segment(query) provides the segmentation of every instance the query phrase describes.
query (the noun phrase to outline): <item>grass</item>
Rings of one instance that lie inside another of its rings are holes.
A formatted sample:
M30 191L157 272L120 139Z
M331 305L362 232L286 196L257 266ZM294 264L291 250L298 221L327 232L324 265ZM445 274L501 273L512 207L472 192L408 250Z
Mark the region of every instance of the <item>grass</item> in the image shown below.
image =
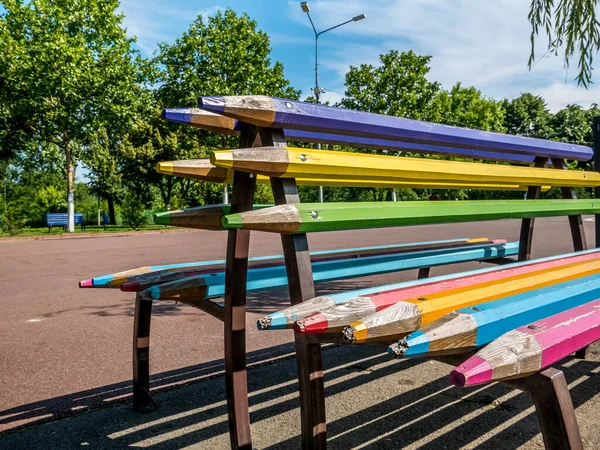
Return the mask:
M12 236L0 229L0 237L16 237L39 236L57 236L65 234L71 235L74 234L103 234L112 233L131 232L136 231L131 228L127 226L111 225L107 225L106 230L101 226L88 225L85 232L81 230L81 226L75 226L75 233L68 233L64 232L62 227L53 227L52 233L49 232L47 227L33 228L26 228L20 233L18 235ZM138 231L167 230L177 228L163 225L143 225Z

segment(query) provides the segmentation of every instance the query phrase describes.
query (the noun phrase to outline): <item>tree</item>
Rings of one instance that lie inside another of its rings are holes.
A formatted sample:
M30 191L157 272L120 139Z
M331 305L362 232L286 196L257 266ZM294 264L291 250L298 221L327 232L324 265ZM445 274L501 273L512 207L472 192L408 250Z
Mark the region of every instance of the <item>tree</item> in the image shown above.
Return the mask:
M129 121L135 110L134 106L140 98L138 90L141 75L137 68L138 55L132 47L133 40L127 38L122 25L122 16L115 13L119 0L33 0L26 2L19 0L3 0L0 31L1 53L0 66L8 69L9 75L3 77L10 82L11 97L8 109L18 120L15 126L35 140L37 149L50 142L62 148L67 182L69 222L69 231L74 231L74 167L76 159L74 143L84 144L92 131L101 123L115 125Z
M196 107L199 97L205 95L267 95L298 99L301 92L289 86L289 81L284 77L283 66L280 62L271 63L270 55L271 49L268 35L257 28L257 23L246 14L238 16L231 8L204 19L200 15L184 33L171 44L161 43L154 62L160 69L157 79L158 86L155 97L155 107L158 112L165 107ZM139 124L129 136L123 147L129 166L139 174L140 179L159 187L165 206L169 208L174 193L179 190L178 195L186 197L191 190L192 182L188 180L156 174L152 163L167 160L206 157L211 149L231 145L234 139L220 138L213 133L184 126L166 123L155 113L146 125ZM144 166L151 167L149 171L140 166L139 161L144 161Z
M505 115L504 124L508 133L522 136L549 139L552 135L552 115L548 109L546 104L542 97L534 95L530 93L523 93L518 97L510 101L507 99L503 100L502 105Z
M504 113L500 102L483 97L480 91L472 87L464 88L460 83L456 83L450 91L440 91L436 98L436 104L434 122L450 125L490 131L504 131Z
M351 66L346 76L345 83L346 87L345 96L339 103L346 108L422 120L432 120L436 106L435 100L440 88L439 83L428 81L430 56L420 56L411 51L400 53L396 50L392 50L385 54L381 54L379 58L381 64L376 67L370 64L362 64L358 67Z
M565 66L569 66L570 60L574 55L578 55L578 66L579 72L576 78L578 82L587 88L591 82L593 57L600 49L600 23L597 18L596 13L598 2L589 0L562 0L555 4L554 0L532 0L528 17L532 27L531 36L531 51L528 63L530 70L535 59L535 40L541 29L548 39L548 51L554 51L557 55L559 50L564 49L564 58Z

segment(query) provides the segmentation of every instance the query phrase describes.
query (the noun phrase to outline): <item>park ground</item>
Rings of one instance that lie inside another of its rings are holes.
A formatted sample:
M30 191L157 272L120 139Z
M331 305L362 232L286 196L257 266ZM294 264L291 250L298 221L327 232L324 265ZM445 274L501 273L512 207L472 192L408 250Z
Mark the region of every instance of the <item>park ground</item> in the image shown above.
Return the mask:
M52 239L0 240L0 449L113 448L146 447L158 449L183 448L220 449L229 446L222 360L222 324L196 309L168 302L155 304L151 336L152 387L160 409L150 414L138 415L130 407L133 295L119 291L77 289L78 280L145 265L218 259L225 255L226 234L197 231ZM498 384L463 390L451 387L446 378L452 366L423 360L391 361L381 349L329 346L324 350L329 448L495 448L543 448L530 398ZM299 448L299 414L291 332L258 332L255 319L286 305L286 289L258 292L249 297L247 325L248 333L250 410L255 448ZM311 250L461 237L518 238L519 221L491 222L366 231L311 234ZM586 448L600 448L600 364L600 346L593 346L591 361L568 360L558 367L565 369ZM572 251L566 217L537 220L533 253L539 257ZM414 278L414 271L317 285L319 294ZM279 236L254 232L251 244L251 255L280 254ZM433 269L433 275L479 267L478 262ZM585 218L587 237L593 240L593 219Z

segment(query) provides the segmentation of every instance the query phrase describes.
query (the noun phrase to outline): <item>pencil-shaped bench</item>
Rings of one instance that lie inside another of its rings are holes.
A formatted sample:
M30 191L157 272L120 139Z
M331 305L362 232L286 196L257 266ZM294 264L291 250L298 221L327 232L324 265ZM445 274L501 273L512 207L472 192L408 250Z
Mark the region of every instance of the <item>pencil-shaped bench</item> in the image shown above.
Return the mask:
M594 172L557 170L531 167L520 167L496 164L487 164L418 158L399 157L380 155L283 147L259 147L257 148L216 151L210 155L210 162L218 167L256 173L261 175L300 179L315 178L326 178L347 180L358 179L364 181L391 180L404 181L465 183L476 184L506 184L528 186L541 186L545 185L579 187L594 187L600 185L600 174Z
M480 285L468 286L421 297L404 300L379 312L351 324L343 330L343 340L349 343L363 343L377 341L392 341L400 339L455 310L495 300L504 297L521 293L598 273L600 273L600 258L569 264L549 269L542 269L525 275L518 275L501 280L484 283Z
M524 265L519 263L507 265L502 268L471 275L463 274L453 279L445 279L440 282L428 281L413 287L399 289L383 290L373 293L357 295L348 300L322 310L316 309L314 313L302 319L296 319L294 329L300 333L310 333L335 332L348 325L363 318L368 317L406 299L417 298L425 298L430 295L442 292L447 292L453 289L480 285L487 282L503 280L513 276L530 274L539 271L574 263L588 261L600 257L599 251L591 253L580 254L566 258L558 258L544 262L540 262L536 260ZM493 302L487 305L486 310L492 308L498 302ZM289 313L282 313L289 317ZM469 327L468 332L472 331Z
M468 129L346 109L336 108L290 100L263 96L232 96L226 97L206 96L199 99L199 108L261 127L292 129L374 138L443 146L448 147L448 153L452 153L452 148L482 150L492 154L514 153L524 155L552 157L587 161L593 158L593 153L589 147L577 145Z
M301 303L270 314L258 320L258 328L263 330L270 329L274 330L290 328L297 322L296 332L316 333L336 330L361 318L369 316L407 298L420 297L445 290L488 281L501 279L519 274L524 275L543 268L558 267L570 262L579 262L600 257L600 252L595 249L580 252L509 264L500 269L494 267L459 273L439 276L423 280L410 281L348 291L307 300Z
M594 274L589 276L546 287L541 289L504 298L492 302L458 310L445 316L413 333L390 347L387 352L394 357L421 357L464 353L487 344L512 329L600 298L600 274Z
M489 344L454 370L450 376L451 384L462 387L471 386L489 382L527 376L544 369L565 358L580 349L600 339L600 300L595 300L587 303L517 328L504 334Z
M288 129L284 132L289 139L298 142L354 146L354 147L411 152L429 154L447 154L478 159L490 159L528 165L534 161L534 157L529 155L492 153L481 150L477 151L468 149L452 148L429 144L422 144L410 142L400 142L391 140L360 137L327 133L319 133L294 129ZM163 119L175 123L204 129L226 135L238 135L241 127L239 121L219 114L197 108L165 108L162 113Z
M496 243L500 244L506 241L492 240L485 238L455 238L457 239L440 240L418 243L407 243L353 248L327 250L310 252L311 260L316 261L332 259L353 258L368 256L382 255L388 253L399 253L416 252L430 250L436 250L475 245L482 245ZM226 261L221 260L147 266L100 276L82 281L78 284L83 288L119 288L127 282L148 282L152 277L166 273L186 272L203 270L216 271L224 270ZM275 265L283 263L284 255L268 255L248 258L250 268L257 264L271 264ZM507 250L508 254L512 254L511 250Z
M222 218L224 227L228 229L240 229L284 233L300 233L388 227L492 220L591 214L600 213L600 202L592 200L482 200L478 201L452 201L378 202L338 203L305 203L281 205L260 210L227 215Z
M474 189L497 190L526 190L528 186L505 183L490 184L462 182L443 182L416 180L404 181L393 179L366 179L358 177L350 177L343 179L331 177L313 177L309 178L296 178L297 185L314 186L318 185L325 186L335 186L379 188L415 188L438 189ZM232 183L234 170L214 166L208 159L196 159L192 160L166 161L157 163L156 169L159 173L209 182L226 183ZM270 177L258 174L257 183L264 184L270 183ZM544 186L542 190L547 190L550 186Z

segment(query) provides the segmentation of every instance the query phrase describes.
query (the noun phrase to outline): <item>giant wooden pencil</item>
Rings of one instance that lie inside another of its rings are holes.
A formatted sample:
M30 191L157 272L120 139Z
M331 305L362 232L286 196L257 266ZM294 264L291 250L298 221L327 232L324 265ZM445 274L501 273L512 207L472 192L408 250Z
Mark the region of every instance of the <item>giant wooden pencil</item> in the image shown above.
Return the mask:
M494 190L526 190L528 187L515 184L504 183L490 184L461 182L457 183L416 180L402 181L391 179L349 178L351 179L316 177L309 178L301 177L296 179L297 185L348 186L352 187L411 188L444 189L471 189ZM159 173L210 182L225 183L232 183L234 170L216 167L207 159L167 161L157 163L156 170ZM257 182L263 184L270 184L269 176L258 175ZM546 185L544 191L550 188Z
M507 246L505 240L490 241L486 238L477 238L473 239L458 239L435 241L413 244L399 244L349 249L343 249L327 251L311 252L311 263L333 261L361 257L394 255L394 259L405 258L399 254L406 254L405 259L414 259L413 264L418 264L422 259L432 255L437 251L441 253L448 251L453 260L463 260L468 256L463 256L461 250L466 250L470 258L480 256L485 260L487 246L495 244L499 247L494 255L488 257L494 257L508 249L510 254L514 245L516 251L515 243ZM129 277L127 282L120 285L121 291L134 292L139 292L154 285L196 276L204 274L211 276L217 273L224 272L225 267L221 264L200 268L175 271L161 270ZM252 269L281 266L284 262L282 254L269 257L263 257L258 260L250 260L247 268Z
M210 230L223 230L222 222L222 218L230 212L230 205L220 204L218 205L208 205L180 210L163 212L154 214L154 220L155 224ZM252 209L256 210L268 207L273 205L267 205L255 204Z
M282 329L291 328L295 322L306 318L324 312L350 301L355 304L361 317L366 317L406 298L400 294L415 288L415 293L409 296L419 297L425 292L437 292L450 283L458 283L470 277L480 277L489 275L501 277L508 272L513 275L523 272L528 273L536 269L543 268L555 267L569 263L582 261L600 257L600 250L596 249L587 250L533 260L512 263L501 268L491 267L455 274L444 275L421 280L415 280L343 292L326 296L320 296L272 313L260 319L257 324L259 329ZM365 305L364 298L371 298L382 294L374 303Z
M447 260L447 255L434 250L420 252L423 258L413 258L401 253L355 258L349 258L316 262L312 264L313 278L315 282L344 279L352 277L386 273L424 266L422 262L426 257L427 266L436 265L436 260ZM225 286L225 272L216 272L191 277L153 286L147 290L146 297L158 300L198 296L201 292L203 298L207 299L220 297L224 294ZM288 281L285 266L271 266L248 270L246 291L251 291L286 286ZM490 249L491 245L483 245L465 249L458 249L461 255L470 255L466 260L483 259L490 257L497 257L498 249Z
M492 154L483 151L477 152L471 150L408 142L401 142L379 139L349 136L336 134L318 133L293 129L289 129L285 131L286 137L292 141L340 145L348 145L356 147L388 150L392 149L401 151L406 150L411 152L424 153L428 154L433 153L449 154L474 158L484 158L489 157L495 160L501 160L521 164L531 164L535 157L519 154L504 154L498 153ZM225 116L196 108L168 108L163 110L163 119L175 123L192 126L227 135L239 134L239 122L235 120Z
M450 376L451 383L457 386L463 387L526 376L546 368L584 347L600 339L600 300L596 300L537 321L508 332L489 344L454 370Z
M360 229L429 224L466 222L477 221L571 215L592 214L600 212L600 200L570 200L511 200L449 201L327 203L286 204L260 210L227 215L222 218L224 227L230 229L245 229L281 233L296 233Z
M294 325L294 329L300 333L311 333L334 332L354 322L383 310L397 303L407 299L425 297L437 293L467 286L473 286L483 283L500 280L519 275L525 275L533 272L574 263L587 261L600 257L600 253L596 252L541 262L534 261L530 264L525 265L511 264L492 271L463 276L434 283L425 283L415 286L357 296L347 301L327 307L323 310L315 310L314 313L302 319L298 319ZM490 308L492 304L488 304L486 310Z
M488 302L509 296L582 277L600 272L600 258L580 263L570 264L560 267L537 271L530 274L511 277L500 281L483 283L475 286L469 286L435 294L425 297L414 298L405 300L346 327L343 332L344 341L350 343L361 343L380 340L391 341L400 339L451 312L457 309Z
M427 144L442 145L451 148L473 149L473 158L486 158L482 152L492 155L502 153L516 153L524 155L539 156L587 161L593 158L593 150L589 147L585 146L456 127L402 118L283 99L263 96L206 96L200 98L198 106L203 109L259 126L302 130L315 132L340 134Z
M488 238L456 238L454 239L440 240L418 243L398 244L318 251L310 252L311 258L321 259L332 257L352 257L380 255L386 253L439 249L457 246L475 244L485 244ZM124 283L132 281L143 281L147 275L165 271L200 270L210 268L214 270L224 267L225 260L147 266L105 275L82 281L78 284L83 288L118 288ZM283 255L268 255L249 258L249 264L261 263L272 261L279 261L283 260Z
M579 279L573 280L539 289L453 312L413 333L390 347L388 353L394 357L416 357L463 353L487 344L507 332L529 323L600 298L600 276L595 274Z
M465 162L368 154L283 147L257 147L255 148L217 151L211 154L210 160L215 166L283 178L308 178L378 180L417 181L421 183L425 181L476 184L510 184L517 185L594 187L600 185L600 174L593 172L558 170L551 169Z

